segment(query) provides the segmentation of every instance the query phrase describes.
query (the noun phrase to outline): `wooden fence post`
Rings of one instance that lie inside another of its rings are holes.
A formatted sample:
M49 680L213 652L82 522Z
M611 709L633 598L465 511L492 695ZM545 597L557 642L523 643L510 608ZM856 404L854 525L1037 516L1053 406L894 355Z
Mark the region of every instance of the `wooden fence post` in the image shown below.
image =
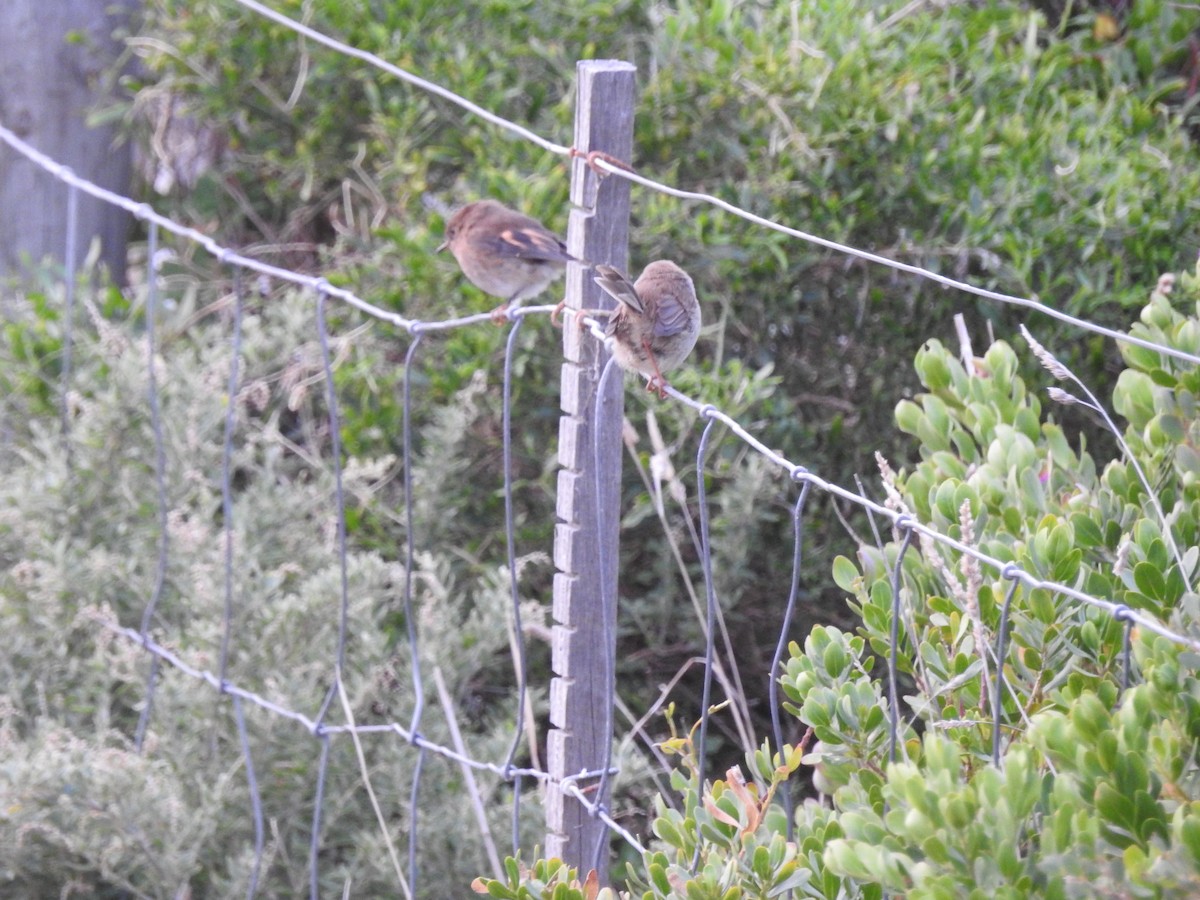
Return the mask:
M562 369L557 512L553 613L552 664L555 673L550 692L549 774L557 779L599 769L606 760L612 702L607 674L612 672L616 623L616 595L623 397L621 372L607 381L603 421L596 421L598 383L609 355L593 337L576 329L573 318L567 315L563 332L565 362ZM620 177L601 178L580 159L573 161L567 249L577 258L627 269L630 184ZM636 67L621 61L579 61L574 147L581 152L600 151L624 161L631 160ZM607 828L577 800L552 789L546 796L546 856L561 858L584 873L597 865L596 849ZM567 272L566 303L573 309L608 308L613 302L593 283L591 270L572 265ZM606 855L600 857L598 875L607 883ZM592 795L592 799L606 804L608 798Z
M78 175L122 194L128 192L133 160L131 144L114 145L119 129L110 125L91 127L86 113L103 99L95 84L123 50L113 30L128 27L131 16L144 5L138 0L60 0L51 4L34 0L1 0L0 17L0 122L40 151L73 168ZM47 177L34 163L6 146L0 146L0 276L20 275L25 271L21 256L28 252L35 267L45 254L64 261L64 236L70 234L67 225L67 192L57 179ZM93 237L100 237L100 258L117 284L125 283L125 257L130 218L128 211L81 193L78 198L73 259L83 262ZM85 36L80 40L69 39L76 32Z

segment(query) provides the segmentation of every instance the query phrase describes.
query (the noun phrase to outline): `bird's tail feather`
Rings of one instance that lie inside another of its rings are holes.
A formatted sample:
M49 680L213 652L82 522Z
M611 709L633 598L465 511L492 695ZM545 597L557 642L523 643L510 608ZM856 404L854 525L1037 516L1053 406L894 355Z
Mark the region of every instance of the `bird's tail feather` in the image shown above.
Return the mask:
M593 279L604 291L621 303L638 313L644 313L643 305L633 285L626 276L614 267L602 264L595 265L595 271L599 274Z

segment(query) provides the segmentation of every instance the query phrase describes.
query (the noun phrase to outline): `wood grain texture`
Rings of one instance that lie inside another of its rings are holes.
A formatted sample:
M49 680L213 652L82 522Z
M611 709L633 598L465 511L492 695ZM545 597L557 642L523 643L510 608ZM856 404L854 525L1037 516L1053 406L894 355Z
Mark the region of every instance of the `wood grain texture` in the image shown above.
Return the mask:
M602 403L597 403L600 380L608 355L599 342L574 328L568 315L563 333L565 362L562 377L557 514L552 643L551 726L547 752L550 775L559 778L602 767L608 742L606 710L612 706L607 673L612 673L615 632L623 393L621 372L612 373ZM600 178L579 158L572 168L571 211L567 238L568 252L580 259L627 268L630 183L617 177ZM578 98L574 146L583 153L597 149L627 162L632 152L635 81L635 67L620 61L583 61L578 64ZM594 866L597 842L605 839L606 827L574 799L551 790L547 794L546 856L558 857L585 872ZM566 273L566 303L573 309L609 308L613 302L593 283L591 269L571 264Z
M131 144L115 145L116 128L87 126L86 117L99 100L94 89L103 71L116 60L121 49L111 35L140 5L139 0L3 0L0 4L0 122L37 149L70 167L76 174L118 193L128 194L132 165ZM36 263L48 255L60 262L65 258L68 187L14 151L0 145L0 275L20 272L25 253ZM129 213L80 192L74 257L81 264L94 237L101 241L101 259L119 284L124 281L126 240L130 222ZM83 41L68 41L71 32L83 33Z

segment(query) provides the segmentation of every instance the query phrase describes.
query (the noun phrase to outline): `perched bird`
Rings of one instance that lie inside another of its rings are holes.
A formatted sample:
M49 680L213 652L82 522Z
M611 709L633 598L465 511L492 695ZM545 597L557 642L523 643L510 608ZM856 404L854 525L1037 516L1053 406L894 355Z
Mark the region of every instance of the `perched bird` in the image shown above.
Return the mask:
M662 373L679 365L694 348L701 326L701 313L693 282L686 272L674 263L666 260L658 260L647 265L635 283L631 283L619 270L607 265L597 265L595 282L619 302L609 318L606 333L614 338L613 356L623 369L640 373L648 377L647 390L657 391L660 399L665 398L666 381Z
M446 223L443 242L436 250L449 249L469 281L488 294L502 299L503 303L493 310L493 319L498 322L503 320L509 308L537 295L563 274L567 263L575 260L566 250L565 244L536 220L489 199L470 203L456 210Z

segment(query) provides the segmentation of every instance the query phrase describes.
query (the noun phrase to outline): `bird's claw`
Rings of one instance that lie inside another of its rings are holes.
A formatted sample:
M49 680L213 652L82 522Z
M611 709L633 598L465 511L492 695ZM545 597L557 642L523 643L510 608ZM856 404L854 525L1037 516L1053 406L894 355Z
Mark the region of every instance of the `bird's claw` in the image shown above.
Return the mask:
M611 173L600 167L597 162L602 161L614 167L631 172L635 172L634 168L629 164L603 151L595 150L584 152L572 146L569 150L569 158L583 158L588 166L600 179L605 177Z
M667 396L666 389L668 385L665 380L661 376L655 377L652 376L647 382L646 391L657 394L659 400L665 400Z

